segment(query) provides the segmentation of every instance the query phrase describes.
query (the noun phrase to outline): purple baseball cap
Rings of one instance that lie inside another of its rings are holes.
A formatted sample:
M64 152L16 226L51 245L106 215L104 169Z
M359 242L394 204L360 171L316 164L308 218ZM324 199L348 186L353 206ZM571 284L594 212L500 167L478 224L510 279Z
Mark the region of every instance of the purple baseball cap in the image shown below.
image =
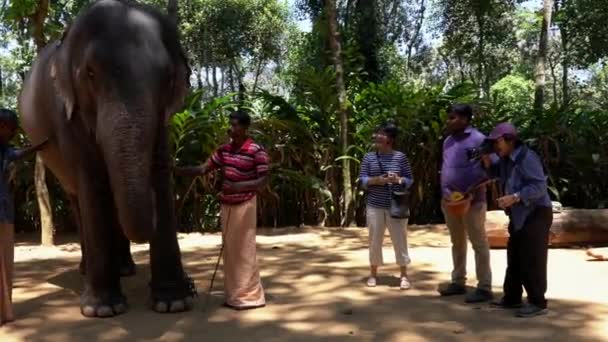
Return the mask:
M517 130L511 123L507 122L503 122L503 123L498 124L491 132L487 139L492 140L496 140L506 135L518 136Z

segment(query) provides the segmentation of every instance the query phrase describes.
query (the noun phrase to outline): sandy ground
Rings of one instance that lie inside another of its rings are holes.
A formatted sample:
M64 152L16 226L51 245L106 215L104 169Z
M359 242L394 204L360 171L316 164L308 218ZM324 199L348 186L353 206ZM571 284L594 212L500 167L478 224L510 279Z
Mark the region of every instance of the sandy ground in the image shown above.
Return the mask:
M384 253L387 266L380 270L379 286L371 289L364 286L367 269L367 233L365 229L302 229L260 230L258 237L261 272L268 299L268 307L252 311L236 312L222 307L222 280L220 272L212 295L206 294L220 244L220 235L179 235L186 270L194 277L200 294L194 310L187 313L164 315L153 313L146 308L149 275L147 245L133 245L133 251L138 267L138 275L122 281L131 308L127 314L111 319L84 319L78 309L81 281L77 269L80 254L78 245L70 241L53 248L40 247L23 236L16 249L16 278L14 298L17 321L0 328L0 341L321 341L516 341L536 340L559 341L608 341L608 262L589 262L583 250L551 249L549 260L549 287L550 313L546 316L525 320L514 318L512 312L493 309L486 305L464 305L462 297L443 299L436 295L437 284L448 281L451 268L449 240L444 228L411 229L409 233L412 263L409 273L415 289L400 292L392 248L387 237ZM500 293L506 259L504 250L492 250L495 291ZM469 256L470 271L474 270L472 250ZM474 271L469 284L474 285Z

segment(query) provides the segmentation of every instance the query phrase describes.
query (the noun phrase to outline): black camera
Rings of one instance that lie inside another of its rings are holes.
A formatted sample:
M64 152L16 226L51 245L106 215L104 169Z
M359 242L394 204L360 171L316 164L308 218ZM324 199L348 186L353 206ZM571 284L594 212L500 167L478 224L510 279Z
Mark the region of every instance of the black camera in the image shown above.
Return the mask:
M486 139L485 139L481 145L477 147L473 148L470 148L466 150L467 157L469 161L475 161L480 160L482 155L485 155L494 153L494 146L493 141Z

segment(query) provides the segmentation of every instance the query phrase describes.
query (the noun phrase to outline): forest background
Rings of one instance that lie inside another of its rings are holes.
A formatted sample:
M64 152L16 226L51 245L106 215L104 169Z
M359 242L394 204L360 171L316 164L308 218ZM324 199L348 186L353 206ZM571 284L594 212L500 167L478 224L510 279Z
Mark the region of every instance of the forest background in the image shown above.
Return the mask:
M359 161L370 148L373 129L384 120L395 119L401 130L397 145L411 160L415 182L411 191L412 223L441 222L439 176L446 109L451 102L468 102L475 107L474 124L486 133L498 122L508 120L517 125L528 144L540 153L548 173L551 197L566 206L581 208L605 208L608 202L608 1L584 0L256 0L144 0L164 11L177 11L182 40L192 68L191 90L184 107L171 121L172 152L178 166L202 163L225 138L228 112L245 107L255 119L251 135L266 148L272 157L271 182L259 197L259 224L266 227L309 225L333 226L364 225L364 193L357 183ZM0 0L0 107L15 108L20 87L38 50L59 37L88 0ZM37 158L14 165L10 176L16 203L16 230L42 233L42 244L53 244L56 233L75 231L67 201L58 183ZM180 231L217 229L217 177L174 180ZM21 131L13 143L19 147L29 142Z

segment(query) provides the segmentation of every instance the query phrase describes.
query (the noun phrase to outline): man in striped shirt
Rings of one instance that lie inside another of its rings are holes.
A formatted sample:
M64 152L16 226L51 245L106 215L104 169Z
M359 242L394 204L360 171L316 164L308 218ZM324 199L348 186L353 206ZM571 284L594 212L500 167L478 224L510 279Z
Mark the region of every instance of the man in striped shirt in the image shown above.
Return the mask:
M237 111L230 115L230 134L231 142L219 147L204 165L197 167L180 168L176 169L176 174L183 175L201 176L215 170L220 170L223 176L222 191L219 196L221 207L221 216L223 243L225 306L239 310L261 307L265 305L264 291L260 279L256 258L257 192L263 188L267 182L269 167L269 158L264 149L250 138L248 134L248 128L251 122L250 116L246 112Z

